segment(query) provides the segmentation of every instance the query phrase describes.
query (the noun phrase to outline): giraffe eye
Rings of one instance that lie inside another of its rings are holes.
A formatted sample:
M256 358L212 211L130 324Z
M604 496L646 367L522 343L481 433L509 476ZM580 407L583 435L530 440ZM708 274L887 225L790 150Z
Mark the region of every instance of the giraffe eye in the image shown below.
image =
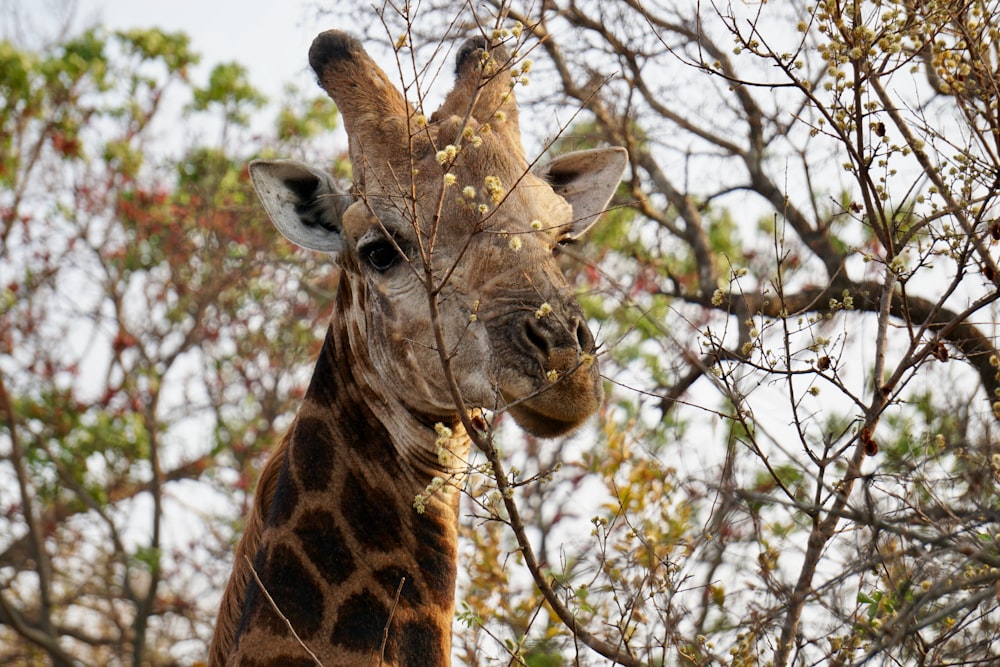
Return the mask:
M358 251L362 259L377 272L384 273L395 266L400 261L401 256L397 250L396 246L388 240L382 239L365 245L365 246Z
M576 243L576 240L571 238L564 238L557 243L552 249L552 253L554 257L559 257L564 249L565 248Z

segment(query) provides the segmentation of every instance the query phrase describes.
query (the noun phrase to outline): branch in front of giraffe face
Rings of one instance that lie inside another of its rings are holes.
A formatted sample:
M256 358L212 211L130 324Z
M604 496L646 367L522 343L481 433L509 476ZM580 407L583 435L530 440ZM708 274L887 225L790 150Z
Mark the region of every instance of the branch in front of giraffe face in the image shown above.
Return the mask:
M429 274L426 284L435 340L445 378L446 385L473 444L486 455L492 474L497 483L499 499L507 508L509 521L530 572L543 596L555 613L576 638L602 655L626 667L638 667L640 663L623 647L609 645L580 625L579 621L558 596L543 573L520 518L513 491L492 441L492 429L479 430L473 426L473 421L453 372L438 308L439 290L433 289L434 283ZM437 158L446 170L438 203L440 207L449 188L460 188L466 199L471 200L479 184L461 183L447 174L462 142L459 138L453 154L447 150ZM559 131L528 166L529 171L586 106L585 101L561 127ZM394 42L398 52L412 43L409 18L407 15L407 32ZM479 203L484 209L477 208L485 223L493 212L485 202ZM511 33L519 42L524 24L519 21ZM423 100L418 76L416 86L418 102ZM506 38L502 30L493 37ZM519 244L513 243L510 249L516 251ZM430 264L425 262L425 271L430 271ZM381 13L384 27L389 27ZM529 25L525 33L534 32ZM460 137L466 140L464 129ZM450 277L450 270L442 284ZM591 95L597 95L598 86Z

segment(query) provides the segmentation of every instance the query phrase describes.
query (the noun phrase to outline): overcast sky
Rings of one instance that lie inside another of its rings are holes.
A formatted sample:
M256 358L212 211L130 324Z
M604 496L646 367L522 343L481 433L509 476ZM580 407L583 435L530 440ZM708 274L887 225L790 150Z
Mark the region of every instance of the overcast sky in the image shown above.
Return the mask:
M278 97L285 84L313 85L315 79L308 69L306 55L313 37L327 26L311 25L304 19L309 13L304 2L293 0L174 0L167 2L148 0L79 0L77 19L84 25L96 22L111 28L156 27L171 31L183 31L191 37L194 50L202 54L201 72L206 76L209 69L220 62L237 61L248 68L252 83L273 99Z
M222 62L237 61L248 68L251 83L274 100L279 98L286 84L293 83L303 89L315 85L315 78L308 69L307 52L313 38L323 30L334 27L352 28L332 25L330 17L315 19L315 0L0 0L0 39L11 38L17 43L33 48L57 38L61 28L69 21L73 32L97 24L113 29L157 27L171 32L182 31L190 36L193 49L202 56L201 64L193 73L195 82L204 83L212 66ZM337 0L341 2L355 2L360 0Z

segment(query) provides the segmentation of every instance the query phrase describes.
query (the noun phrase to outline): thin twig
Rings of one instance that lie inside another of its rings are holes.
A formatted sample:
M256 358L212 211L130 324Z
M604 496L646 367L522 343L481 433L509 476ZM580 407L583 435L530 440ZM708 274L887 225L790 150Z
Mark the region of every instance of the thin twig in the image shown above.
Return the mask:
M397 587L394 598L392 607L390 609L386 623L383 632L382 642L380 647L378 667L383 667L385 650L387 644L389 632L395 611L398 605L399 600L406 578L402 577Z
M18 418L9 392L0 373L0 408L7 423L11 451L10 456L15 472L22 507L22 511L35 561L35 569L38 580L39 607L37 632L33 634L22 632L23 636L48 650L51 657L56 665L69 664L60 653L50 650L49 646L57 646L56 639L51 619L53 604L51 599L52 583L51 560L45 546L45 538L34 507L29 475L25 462L27 458L20 439L17 426Z
M249 556L244 556L250 571L253 578L271 605L273 609L284 622L292 635L298 643L308 654L318 667L325 667L319 659L309 648L298 635L288 618L281 612L278 606L262 582L257 573Z

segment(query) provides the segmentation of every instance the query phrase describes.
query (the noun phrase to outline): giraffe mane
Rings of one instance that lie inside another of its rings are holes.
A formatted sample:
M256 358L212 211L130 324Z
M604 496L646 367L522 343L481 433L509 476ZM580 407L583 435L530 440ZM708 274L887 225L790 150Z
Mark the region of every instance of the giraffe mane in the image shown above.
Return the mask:
M289 428L269 458L259 477L253 503L236 550L233 567L222 600L209 652L209 667L221 667L226 664L241 618L247 585L251 577L251 563L260 545L268 512L277 486L277 481L286 458L291 439L292 428Z

